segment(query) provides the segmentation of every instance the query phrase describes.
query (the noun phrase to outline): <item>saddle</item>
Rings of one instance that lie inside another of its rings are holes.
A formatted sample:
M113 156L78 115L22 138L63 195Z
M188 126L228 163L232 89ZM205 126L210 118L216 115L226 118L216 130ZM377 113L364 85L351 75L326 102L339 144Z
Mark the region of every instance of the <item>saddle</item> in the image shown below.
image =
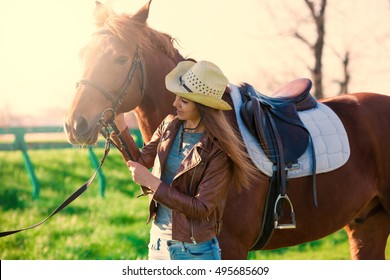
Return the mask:
M316 107L317 102L310 93L312 82L308 79L297 79L289 83L277 91L270 97L258 93L252 86L246 83L241 86L240 90L243 100L243 105L240 110L241 117L249 130L258 140L266 155L272 162L277 163L281 157L285 163L289 165L296 163L299 157L304 153L308 146L310 135L299 117L298 112L311 109ZM277 149L279 144L282 150Z
M310 147L313 158L313 197L315 206L317 207L317 200L315 182L315 153L310 134L298 115L298 111L303 111L312 109L317 106L317 102L310 92L313 83L308 79L302 78L290 82L278 90L271 96L266 96L258 92L250 85L246 83L242 84L239 88L243 102L239 112L245 125L258 141L265 154L273 164L273 174L270 182L270 186L266 208L266 213L263 222L265 227L273 221L273 228L263 228L263 232L254 246L255 249L262 248L269 239L272 233L273 229L292 229L296 227L295 216L292 203L287 194L287 174L288 170L293 170L302 154ZM289 203L291 219L291 223L285 224L279 224L279 215L284 201Z

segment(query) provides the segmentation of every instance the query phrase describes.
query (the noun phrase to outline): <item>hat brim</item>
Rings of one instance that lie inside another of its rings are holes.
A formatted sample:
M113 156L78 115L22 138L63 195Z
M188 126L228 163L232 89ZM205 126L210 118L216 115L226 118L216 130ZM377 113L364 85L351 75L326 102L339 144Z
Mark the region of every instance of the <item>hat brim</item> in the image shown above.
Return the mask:
M178 92L172 92L175 94L183 98L199 103L208 107L209 107L221 110L232 110L232 108L228 103L221 99L218 99L212 96L208 96L200 93Z
M166 88L173 93L179 96L192 101L196 102L209 107L221 110L232 110L232 107L228 103L221 99L220 99L200 93L192 92L188 92L180 83L180 77L184 75L188 70L197 63L190 61L182 61L166 76L165 80L166 84Z

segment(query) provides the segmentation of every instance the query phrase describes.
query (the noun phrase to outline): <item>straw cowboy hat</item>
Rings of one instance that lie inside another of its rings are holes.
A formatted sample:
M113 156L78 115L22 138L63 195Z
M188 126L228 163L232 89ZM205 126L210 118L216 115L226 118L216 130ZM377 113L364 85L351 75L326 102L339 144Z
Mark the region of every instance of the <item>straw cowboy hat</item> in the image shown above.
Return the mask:
M219 67L212 63L207 61L200 61L196 63L191 61L182 61L167 75L165 80L167 89L179 96L184 98L204 105L213 108L223 110L232 110L231 106L226 102L222 100L222 96L229 82Z

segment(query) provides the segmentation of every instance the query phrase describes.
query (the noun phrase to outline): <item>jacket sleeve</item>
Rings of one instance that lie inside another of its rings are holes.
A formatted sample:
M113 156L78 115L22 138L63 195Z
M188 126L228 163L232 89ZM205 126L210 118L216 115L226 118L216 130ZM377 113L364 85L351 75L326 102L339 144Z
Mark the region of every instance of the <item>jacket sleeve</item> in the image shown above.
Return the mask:
M157 153L157 149L160 141L161 136L167 123L172 119L172 116L168 116L160 125L154 133L151 139L148 144L143 147L142 150L139 149L129 131L128 127L121 132L121 136L128 148L134 161L135 161L143 165L149 169L152 167ZM126 152L124 147L121 143L118 136L113 132L111 136L114 142L117 146L125 162L126 162L130 159ZM151 194L151 190L145 186L141 186L142 191L143 195Z
M198 191L193 195L189 195L169 186L162 182L157 190L154 194L153 199L175 211L179 211L189 218L197 220L203 220L209 217L217 206L224 206L230 184L229 179L229 162L228 158L224 152L220 151L210 159L198 186L192 186Z

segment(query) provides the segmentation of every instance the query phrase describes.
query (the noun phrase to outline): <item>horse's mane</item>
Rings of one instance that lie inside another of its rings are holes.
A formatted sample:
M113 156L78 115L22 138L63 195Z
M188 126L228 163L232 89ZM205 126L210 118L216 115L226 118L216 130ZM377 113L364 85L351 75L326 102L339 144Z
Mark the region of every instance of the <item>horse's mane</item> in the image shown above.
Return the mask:
M141 23L129 15L125 14L117 16L111 16L107 18L104 25L104 29L106 29L110 31L122 41L127 45L134 44L134 42L143 49L157 49L161 51L168 56L172 58L177 54L177 50L174 46L175 39L174 39L168 34L160 32L151 28L145 23Z

